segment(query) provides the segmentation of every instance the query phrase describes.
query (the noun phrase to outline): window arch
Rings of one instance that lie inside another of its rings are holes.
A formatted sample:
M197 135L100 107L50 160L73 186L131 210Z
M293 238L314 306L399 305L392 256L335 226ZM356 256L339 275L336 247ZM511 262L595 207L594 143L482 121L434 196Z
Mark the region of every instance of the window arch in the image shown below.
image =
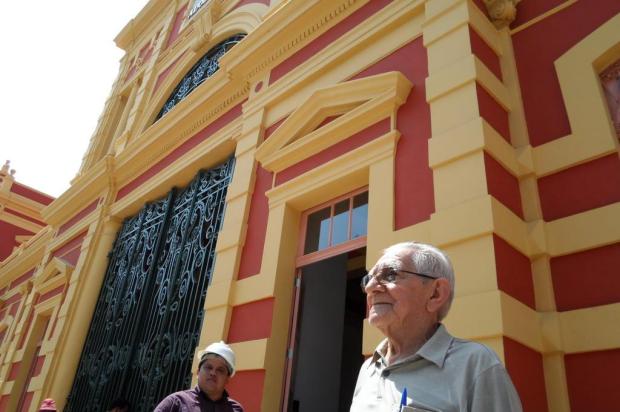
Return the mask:
M156 117L155 122L163 116L201 84L209 77L213 75L219 68L219 59L246 35L241 33L233 36L221 42L211 49L202 57L197 62L182 79L168 98Z

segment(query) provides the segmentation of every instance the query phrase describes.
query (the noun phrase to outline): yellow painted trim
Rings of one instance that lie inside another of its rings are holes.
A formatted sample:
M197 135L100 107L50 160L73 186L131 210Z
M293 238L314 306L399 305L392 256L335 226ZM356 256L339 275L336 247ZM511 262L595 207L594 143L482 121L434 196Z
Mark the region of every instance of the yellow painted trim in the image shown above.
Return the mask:
M401 72L388 72L319 89L312 93L256 151L256 158L268 170L278 172L311 156L341 141L383 119L391 116L395 117L397 109L405 102L412 85ZM325 118L335 114L343 114L339 118L316 130L313 129Z
M584 162L618 151L618 140L609 117L605 99L597 73L603 68L602 61L608 61L612 54L618 59L617 45L620 41L620 13L602 25L555 61L555 65L572 133L563 137L533 148L534 161L537 177L545 176Z
M549 17L554 15L572 5L578 1L576 0L565 0L565 2L541 14L521 25L514 28L510 30L510 34L513 35L532 26Z
M548 252L551 256L560 256L607 245L618 242L620 238L620 202L619 202L549 222L545 223L545 230L547 238Z
M476 81L495 98L495 99L508 113L511 109L511 100L507 89L495 75L475 55L471 54L438 71L429 74L429 76L426 80L426 98L427 102L431 103L435 100L465 85Z
M558 313L563 348L565 353L575 353L620 348L620 328L612 326L620 324L620 303L611 304L576 310Z

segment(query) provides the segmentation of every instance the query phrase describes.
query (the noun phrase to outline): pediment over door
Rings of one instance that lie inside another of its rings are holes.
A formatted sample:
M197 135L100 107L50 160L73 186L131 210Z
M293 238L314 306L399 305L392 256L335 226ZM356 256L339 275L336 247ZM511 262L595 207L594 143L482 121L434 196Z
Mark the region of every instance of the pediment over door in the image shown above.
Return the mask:
M261 144L256 153L256 157L265 169L276 173L332 146L378 122L387 118L391 119L390 129L395 130L397 110L406 100L413 84L400 72L388 72L345 82L317 90L301 103L269 138Z

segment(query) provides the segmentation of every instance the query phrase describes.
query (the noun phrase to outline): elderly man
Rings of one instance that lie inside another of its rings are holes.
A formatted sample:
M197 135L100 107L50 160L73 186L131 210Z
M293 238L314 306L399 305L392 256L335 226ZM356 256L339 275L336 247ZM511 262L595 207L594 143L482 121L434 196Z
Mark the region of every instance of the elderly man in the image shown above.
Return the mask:
M164 398L154 411L155 412L243 412L244 410L240 403L229 397L225 387L235 372L235 355L231 348L223 342L217 342L207 346L201 353L197 372L198 382L195 388L174 393Z
M397 244L386 249L377 263L363 279L362 286L367 296L369 322L380 330L386 337L361 367L350 412L388 411L522 411L520 400L507 372L495 354L484 345L452 337L440 322L448 313L454 294L454 274L450 261L444 253L435 247L420 243L409 242Z

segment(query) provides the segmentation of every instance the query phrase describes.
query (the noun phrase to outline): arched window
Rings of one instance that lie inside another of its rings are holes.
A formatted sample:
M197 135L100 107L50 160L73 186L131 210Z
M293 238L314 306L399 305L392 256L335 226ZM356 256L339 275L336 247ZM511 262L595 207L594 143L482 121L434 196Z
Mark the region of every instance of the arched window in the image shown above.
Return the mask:
M188 95L205 80L216 72L219 68L219 59L245 36L245 34L238 34L225 40L209 50L191 69L184 77L176 87L165 103L155 119L157 121Z

